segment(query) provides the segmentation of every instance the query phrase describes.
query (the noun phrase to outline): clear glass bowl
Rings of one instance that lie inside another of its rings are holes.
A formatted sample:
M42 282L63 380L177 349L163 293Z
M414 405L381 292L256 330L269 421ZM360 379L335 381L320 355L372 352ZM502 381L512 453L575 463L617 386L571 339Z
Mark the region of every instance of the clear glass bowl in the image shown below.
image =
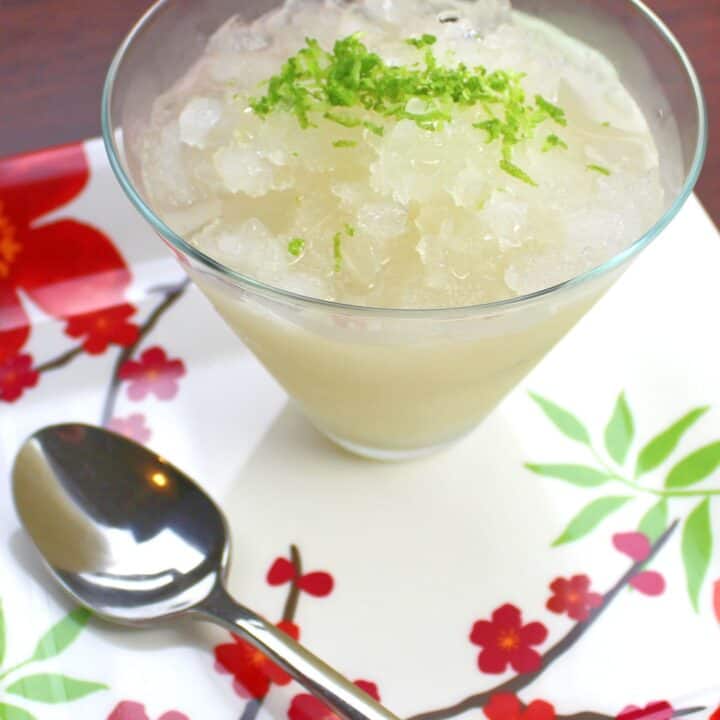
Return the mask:
M320 430L348 450L377 459L403 459L433 451L471 431L577 321L636 257L671 221L691 193L704 159L707 135L706 111L699 82L682 48L654 14L637 0L515 0L514 8L550 22L606 55L645 113L661 154L661 168L668 208L649 231L608 262L562 284L526 296L470 307L421 310L360 307L318 300L271 287L220 264L171 230L152 209L144 191L137 148L154 99L177 81L202 52L210 35L230 16L238 13L249 21L280 4L275 0L161 0L142 18L123 43L110 67L102 103L103 134L111 165L132 203L174 252L181 264L230 325Z

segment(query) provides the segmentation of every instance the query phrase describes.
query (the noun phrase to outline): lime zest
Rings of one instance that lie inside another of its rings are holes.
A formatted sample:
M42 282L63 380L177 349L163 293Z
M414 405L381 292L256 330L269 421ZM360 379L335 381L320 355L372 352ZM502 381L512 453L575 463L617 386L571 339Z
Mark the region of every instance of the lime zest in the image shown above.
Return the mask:
M360 126L363 122L359 119L329 111L326 111L323 116L325 118L343 126L350 128Z
M357 142L353 140L340 139L335 141L332 143L333 147L340 148L351 148L357 146Z
M346 233L349 237L351 237L355 236L356 232L355 228L348 224L344 224L344 229Z
M536 95L535 100L537 107L556 123L564 127L567 126L567 120L563 109L547 100L540 95Z
M538 187L537 183L526 173L520 168L509 160L504 158L500 162L500 168L505 172L523 182L534 187Z
M357 33L335 41L332 51L324 50L314 38L306 38L306 45L284 63L279 73L266 82L266 95L250 100L250 108L262 118L275 110L293 113L302 128L315 127L312 118L315 114L348 128L362 127L379 136L384 134L385 126L367 118L368 113L380 119L409 120L425 131L438 131L452 121L454 108L478 107L488 117L473 124L475 128L485 131L487 143L501 142L502 156L501 169L532 186L535 182L511 160L513 148L534 136L537 127L549 119L562 127L567 125L565 111L542 96L535 94L534 105L528 102L522 84L525 74L501 69L490 72L481 66L471 68L462 63L452 67L439 65L432 49L438 38L428 34L405 41L423 52L423 62L406 65L390 65L364 45ZM408 101L421 99L425 108L422 113L407 112ZM557 147L564 147L558 137Z
M611 123L608 121L603 121L605 122L601 123L601 126L604 127L608 128L611 127Z
M561 148L567 150L568 146L560 137L555 134L551 134L546 137L546 139L541 152L547 152L555 148Z
M364 121L362 124L367 129L374 134L379 136L383 136L384 132L384 127L380 125L368 121Z
M424 34L419 38L410 38L405 41L406 43L419 49L420 49L434 45L437 41L436 36L429 34Z
M340 272L342 265L342 246L341 244L342 240L341 236L341 232L337 232L333 238L333 246L334 268L334 273Z
M295 257L299 257L303 253L305 246L305 240L301 238L297 237L289 241L288 246L287 246L289 254Z
M295 257L299 257L303 254L305 247L305 240L298 237L296 237L291 239L288 243L287 248L289 254Z
M503 124L498 118L495 118L484 121L473 123L473 127L477 129L484 130L487 134L486 142L489 144L499 138L503 135Z
M609 177L612 173L608 168L595 164L590 164L586 166L587 170L595 172Z

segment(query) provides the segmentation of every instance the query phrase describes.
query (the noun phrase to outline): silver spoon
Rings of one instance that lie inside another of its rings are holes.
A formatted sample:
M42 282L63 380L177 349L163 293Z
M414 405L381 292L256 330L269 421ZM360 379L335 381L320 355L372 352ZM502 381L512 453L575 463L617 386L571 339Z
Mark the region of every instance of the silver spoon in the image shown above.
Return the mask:
M390 712L259 615L235 602L223 586L229 563L229 537L226 521L217 506L190 478L158 456L134 442L99 428L78 424L66 424L44 428L29 438L20 450L13 468L13 491L18 514L51 571L70 594L101 617L114 622L134 626L184 614L221 625L248 641L346 720L399 720Z

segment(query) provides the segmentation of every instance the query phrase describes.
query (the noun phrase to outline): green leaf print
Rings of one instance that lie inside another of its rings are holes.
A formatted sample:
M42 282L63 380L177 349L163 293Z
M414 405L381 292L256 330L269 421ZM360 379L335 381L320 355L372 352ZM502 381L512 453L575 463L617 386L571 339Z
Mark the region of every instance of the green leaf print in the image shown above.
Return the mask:
M610 457L619 465L623 465L632 442L634 435L634 426L632 414L623 392L618 398L611 418L605 430L605 447Z
M527 463L526 468L536 474L547 477L563 480L579 487L589 488L601 486L611 478L608 474L588 466L568 464L531 464Z
M712 554L712 532L710 514L710 503L707 497L692 512L685 521L682 538L682 556L686 575L688 592L694 609L698 612L699 606L699 596L703 581L707 572Z
M22 708L12 705L4 703L0 703L0 720L36 720L35 716Z
M702 481L714 472L720 464L720 442L714 442L690 454L674 466L668 475L665 482L666 488L680 488L690 486Z
M588 432L584 425L570 412L550 401L534 393L530 393L531 398L535 401L545 414L561 432L571 439L589 446L590 442L590 437Z
M584 507L570 522L563 532L551 545L557 546L576 541L589 533L611 514L631 500L632 496L606 496L593 501Z
M48 630L39 640L31 660L36 661L55 657L64 651L77 637L87 623L91 615L87 609L79 607L75 609Z
M674 450L683 435L709 408L706 406L697 408L688 413L664 431L653 438L650 442L646 444L640 452L637 461L635 475L637 477L654 469L664 462Z
M68 702L79 699L100 690L107 689L107 685L70 678L61 674L38 674L27 676L13 683L6 689L7 693L17 695L33 701L56 704Z
M638 530L646 535L652 544L655 542L667 528L668 514L667 500L663 498L649 509L645 514L639 523Z

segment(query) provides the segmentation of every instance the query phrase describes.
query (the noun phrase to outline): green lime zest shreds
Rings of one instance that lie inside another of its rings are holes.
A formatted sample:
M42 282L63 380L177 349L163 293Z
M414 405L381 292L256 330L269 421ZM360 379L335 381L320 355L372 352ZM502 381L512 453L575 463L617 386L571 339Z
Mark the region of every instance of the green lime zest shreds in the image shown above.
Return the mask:
M374 134L379 136L383 136L384 132L384 127L380 125L367 121L363 121L363 127L364 127Z
M305 247L305 243L304 239L300 238L293 238L288 244L288 251L291 255L295 257L299 257L303 252Z
M362 121L359 119L328 111L326 111L323 116L325 118L343 126L350 128L362 125Z
M500 162L500 168L505 172L517 179L525 183L534 187L538 186L536 182L531 177L515 164L508 160L503 158Z
M609 177L612 173L608 168L595 164L590 164L586 166L589 171L592 171Z
M343 226L343 230L335 233L333 240L334 272L341 272L343 259L342 248L342 233L343 231L349 237L355 237L356 231L354 227L347 223Z
M333 248L334 266L334 270L336 273L341 271L342 265L342 242L341 233L337 232L333 238Z
M554 134L549 134L546 139L541 152L547 152L555 148L568 149L568 145L558 136Z
M540 95L536 95L535 100L537 107L556 123L564 127L567 126L567 120L563 109L545 99Z
M353 140L345 140L341 139L333 142L332 145L337 148L351 148L357 146L357 142Z
M265 95L250 101L251 109L262 118L277 110L293 114L302 128L314 126L313 118L321 117L348 128L363 128L379 136L383 135L388 120L409 120L425 131L438 131L453 120L454 110L477 107L483 114L473 126L486 132L487 144L498 142L503 146L501 168L523 182L535 184L511 159L514 147L534 136L537 127L548 119L561 126L568 125L564 110L540 95L536 95L532 104L527 100L522 84L525 74L506 70L489 71L481 66L472 68L462 63L450 67L439 64L432 50L436 37L428 34L406 40L409 44L423 51L423 61L408 65L389 65L376 53L369 51L357 33L336 41L331 51L323 49L315 39L307 38L306 45L284 63L279 73L268 80ZM422 112L412 113L407 110L409 100L422 100Z
M419 38L410 38L405 41L406 43L415 47L419 49L431 46L435 44L437 40L436 36L429 34L424 34Z
M605 121L601 123L601 126L604 127L608 128L611 127L611 123L609 121Z
M489 120L473 123L473 127L477 129L484 130L487 134L486 142L489 144L503 136L503 124L497 117Z

